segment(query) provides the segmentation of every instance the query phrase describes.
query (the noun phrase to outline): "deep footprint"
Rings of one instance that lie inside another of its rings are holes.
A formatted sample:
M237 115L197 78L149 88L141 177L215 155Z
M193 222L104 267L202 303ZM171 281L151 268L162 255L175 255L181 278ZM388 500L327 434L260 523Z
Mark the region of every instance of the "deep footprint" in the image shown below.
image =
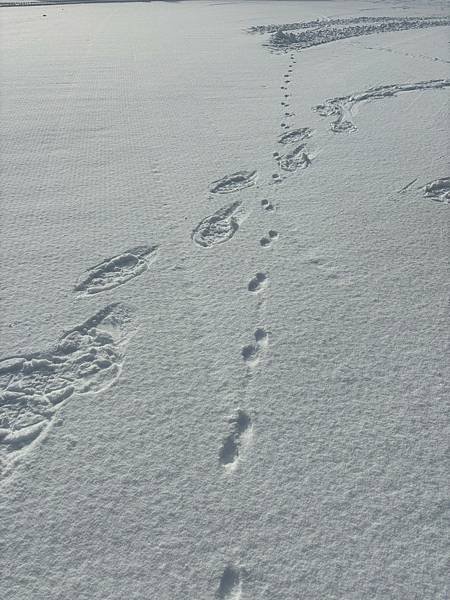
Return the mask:
M244 215L240 210L242 203L241 201L237 201L220 209L200 222L198 226L193 230L192 236L193 242L200 246L207 248L227 241L232 238L239 228L240 223Z
M257 171L240 171L235 173L225 176L219 180L212 182L210 188L211 193L231 193L236 192L248 187L252 186L256 183L257 175Z
M262 328L258 328L255 332L254 336L255 338L255 343L244 346L241 351L242 357L245 363L250 367L256 366L259 362L263 354L267 348L269 343L269 336L266 330Z
M54 348L48 350L27 355L9 357L0 361L0 479L7 465L23 451L27 450L31 443L39 438L43 438L57 411L74 394L95 393L105 390L116 381L121 371L126 346L133 332L134 311L119 302L107 306L82 324L64 334Z
M252 424L251 419L247 413L240 409L238 409L235 415L232 416L229 420L230 432L224 440L219 456L219 460L221 464L229 469L233 469L236 465L242 450L247 444L251 434Z
M288 172L293 172L299 169L304 169L311 165L311 159L307 153L305 144L301 144L285 155L279 158L277 161L281 169Z
M261 205L265 211L274 211L274 205L266 199L264 199L261 201Z
M242 591L242 585L240 568L239 570L231 566L227 566L224 571L221 578L218 589L215 595L218 600L240 600Z
M394 97L400 94L413 91L438 90L450 87L450 79L442 79L410 83L387 85L371 88L365 91L351 94L347 96L337 97L325 100L323 104L312 107L321 117L335 117L330 125L330 129L335 133L339 133L356 131L357 127L352 120L352 107L359 103Z
M124 284L147 271L151 262L155 260L157 252L158 246L152 246L144 245L133 248L113 257L106 259L99 264L89 268L88 273L74 288L75 291L82 292L89 295L109 290Z
M262 272L257 272L254 278L252 278L248 284L248 290L253 293L259 292L268 285L268 278L267 274Z
M277 239L279 236L278 232L274 230L271 230L268 232L268 236L265 236L259 240L261 241L259 242L262 247L267 247L271 245L273 241Z

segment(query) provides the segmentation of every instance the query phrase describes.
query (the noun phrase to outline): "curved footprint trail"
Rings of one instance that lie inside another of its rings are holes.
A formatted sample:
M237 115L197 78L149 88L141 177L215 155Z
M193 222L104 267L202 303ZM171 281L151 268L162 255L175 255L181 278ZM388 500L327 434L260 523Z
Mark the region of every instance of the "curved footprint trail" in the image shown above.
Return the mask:
M245 217L245 213L242 209L242 201L235 201L235 202L220 209L200 222L194 230L192 234L192 239L194 243L204 248L208 248L227 241L234 236Z
M89 268L88 273L75 287L74 290L80 292L84 295L90 295L109 290L124 284L147 271L151 262L155 261L158 245L152 246L144 245L133 248L113 257L106 259L99 264Z
M122 368L126 346L134 330L134 311L122 303L114 303L107 306L83 323L64 334L53 349L22 356L11 356L0 361L0 478L5 475L17 457L28 451L32 443L43 438L58 411L68 399L77 394L102 392L117 380Z
M336 133L348 132L358 130L352 120L352 109L354 105L363 102L394 97L401 93L415 91L419 91L443 89L450 87L450 79L441 79L411 83L387 85L370 88L363 92L355 93L345 96L333 98L325 100L323 104L318 105L312 108L321 116L326 117L335 116L336 118L330 125L330 129Z
M254 334L255 342L243 347L241 352L244 362L248 367L253 368L258 365L269 346L269 334L264 328L260 327L256 329Z

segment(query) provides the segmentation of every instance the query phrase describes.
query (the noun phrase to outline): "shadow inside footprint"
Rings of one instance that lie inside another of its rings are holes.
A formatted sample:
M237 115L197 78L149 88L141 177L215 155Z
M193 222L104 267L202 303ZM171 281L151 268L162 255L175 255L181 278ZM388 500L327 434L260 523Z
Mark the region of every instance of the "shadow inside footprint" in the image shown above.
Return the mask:
M255 343L244 346L241 351L242 357L244 361L248 366L253 367L257 365L264 351L268 347L269 343L269 334L265 329L261 328L257 328L254 334Z
M242 410L238 409L235 415L229 419L230 431L228 435L225 439L219 455L219 460L221 464L225 466L234 464L238 458L242 444L241 436L250 429L252 425L250 416Z
M253 293L259 292L262 288L266 286L268 282L268 278L267 274L262 272L257 272L254 278L252 278L248 284L248 290Z
M269 230L268 235L261 238L259 244L263 247L267 247L271 245L272 241L276 240L279 236L278 232L274 230Z
M218 589L216 593L216 598L219 600L239 600L241 593L241 586L242 588L240 571L232 566L227 566L222 575Z
M266 199L265 199L261 201L261 206L265 209L263 210L272 211L274 210L274 208L273 204Z

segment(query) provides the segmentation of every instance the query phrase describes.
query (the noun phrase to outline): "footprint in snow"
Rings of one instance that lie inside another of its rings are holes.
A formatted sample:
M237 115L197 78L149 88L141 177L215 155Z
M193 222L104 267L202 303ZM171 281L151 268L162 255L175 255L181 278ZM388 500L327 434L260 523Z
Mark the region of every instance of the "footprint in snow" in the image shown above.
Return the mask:
M252 429L252 422L250 417L245 411L238 409L234 415L228 419L229 431L223 442L219 455L219 462L229 471L235 469L243 450L248 444L250 440Z
M262 272L258 272L250 281L248 284L248 290L253 293L257 293L263 290L268 284L268 278L267 274Z
M124 284L147 271L151 263L156 259L158 246L141 245L106 259L100 263L88 269L87 273L73 289L84 295L90 295L109 290Z
M220 581L218 589L215 595L217 600L240 600L242 592L242 575L241 570L230 565L225 568Z
M211 183L210 192L215 194L218 193L223 194L236 192L252 186L256 183L257 175L257 171L247 171L243 170L227 175L220 179Z
M277 240L279 236L278 232L275 230L269 230L268 235L261 238L259 244L263 247L267 247L271 245L273 241Z
M238 230L241 222L246 217L241 209L242 201L237 201L220 209L211 215L202 220L192 232L192 239L194 243L203 248L209 248L227 241L233 237Z
M268 347L269 343L269 334L265 329L261 328L257 328L254 334L255 342L251 344L244 346L241 351L242 357L245 363L250 367L255 367L259 363L261 359Z

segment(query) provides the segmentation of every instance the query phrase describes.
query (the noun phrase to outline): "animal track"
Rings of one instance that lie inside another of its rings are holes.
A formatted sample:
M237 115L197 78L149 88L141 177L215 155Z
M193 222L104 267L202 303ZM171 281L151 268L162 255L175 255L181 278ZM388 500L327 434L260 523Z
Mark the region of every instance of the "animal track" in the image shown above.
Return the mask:
M273 230L269 230L267 238L266 236L262 238L261 237L260 244L261 246L266 247L270 246L273 241L277 239L278 239L279 235L277 231Z
M430 198L436 201L443 203L450 204L450 177L445 177L434 180L428 183L423 187L424 195L426 198Z
M248 290L253 293L256 293L260 291L268 285L268 279L267 274L261 272L257 272L255 277L251 279L248 285Z
M216 593L216 598L219 600L240 600L242 591L241 570L231 566L227 566L222 575L218 589Z
M210 247L227 241L232 238L239 228L240 223L243 219L243 213L240 211L242 203L241 201L237 201L220 209L200 222L198 226L193 230L192 237L193 241L198 245L202 247Z
M64 334L52 349L27 355L9 357L0 361L0 478L19 455L28 449L31 443L44 437L52 422L58 409L75 394L90 393L103 391L116 381L121 371L126 346L132 333L134 316L132 310L123 304L115 303L107 306L82 324Z
M251 419L247 413L238 408L235 415L229 418L229 432L224 441L219 454L219 460L222 465L229 470L233 470L236 466L242 450L248 443L251 435L252 425Z
M304 169L310 165L311 165L311 160L307 153L305 144L301 144L295 148L290 152L283 156L278 159L278 163L281 169L285 171L293 172L300 168Z
M150 264L156 257L158 246L153 246L143 245L128 250L116 256L106 259L99 264L89 268L87 277L84 277L74 288L75 291L83 292L87 295L91 295L104 291L109 290L124 284L148 270Z
M266 199L263 199L261 202L261 206L267 211L273 211L274 209L274 208L273 204Z
M247 171L243 170L223 177L222 179L212 182L210 189L211 193L233 193L254 185L257 178L257 171Z
M435 90L450 87L450 79L424 81L413 83L388 85L371 88L363 92L325 100L324 104L313 107L313 110L323 117L336 116L336 119L331 123L330 127L333 132L339 133L347 131L354 131L357 129L352 120L352 116L351 111L353 106L360 102L393 97L400 93L414 91Z
M307 127L299 128L289 132L283 134L279 137L278 142L282 144L286 144L299 142L311 137L313 133L313 130Z
M250 367L256 366L259 362L263 354L266 350L268 346L269 342L269 336L266 330L262 328L257 328L254 335L255 339L255 343L250 344L243 347L241 352L244 362Z

